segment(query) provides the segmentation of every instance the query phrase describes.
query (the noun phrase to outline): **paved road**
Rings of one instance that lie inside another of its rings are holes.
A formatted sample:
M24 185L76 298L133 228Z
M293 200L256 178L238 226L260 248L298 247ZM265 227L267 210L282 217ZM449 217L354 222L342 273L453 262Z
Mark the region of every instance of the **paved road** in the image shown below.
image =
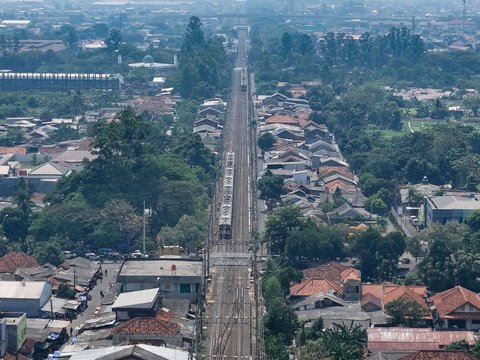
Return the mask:
M78 327L88 320L94 317L97 307L101 306L102 298L100 295L100 291L106 292L110 285L115 283L117 274L119 269L120 269L121 263L103 263L102 266L103 271L107 270L107 275L104 274L103 282L98 281L96 286L88 293L92 296L92 300L88 302L88 308L82 313L78 315L77 319L73 320L70 326L74 329Z
M212 280L207 297L208 308L206 322L208 329L207 353L208 359L250 359L253 352L255 333L253 325L253 287L250 283L249 278L250 253L248 251L252 224L251 211L251 173L252 167L250 155L250 125L248 116L249 92L240 92L241 69L247 67L245 46L247 38L247 30L238 30L239 42L236 62L232 80L231 96L228 107L229 118L224 132L225 136L224 148L225 152L235 152L235 179L233 199L233 233L232 240L214 240L211 255L211 270Z

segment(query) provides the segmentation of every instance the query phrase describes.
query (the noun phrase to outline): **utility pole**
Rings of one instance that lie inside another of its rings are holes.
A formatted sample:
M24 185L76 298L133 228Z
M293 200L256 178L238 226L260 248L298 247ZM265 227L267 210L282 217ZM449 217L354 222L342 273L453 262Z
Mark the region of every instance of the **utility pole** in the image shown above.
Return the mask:
M145 243L146 233L146 216L145 199L143 202L143 257L147 256L146 255L146 247Z
M462 23L462 32L465 33L465 29L466 13L466 0L463 0L463 6Z

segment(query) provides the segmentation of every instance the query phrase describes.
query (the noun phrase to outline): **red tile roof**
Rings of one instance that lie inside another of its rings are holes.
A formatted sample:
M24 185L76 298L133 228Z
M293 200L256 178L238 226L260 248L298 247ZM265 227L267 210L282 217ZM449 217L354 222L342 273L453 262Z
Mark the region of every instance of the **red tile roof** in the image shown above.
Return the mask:
M114 327L112 331L113 334L157 334L172 335L180 333L180 325L169 321L162 320L162 319L146 317L146 318L138 317L140 318L135 318L122 323Z
M290 296L309 296L321 293L333 292L339 294L343 293L340 284L330 281L323 279L318 279L313 278L302 281L301 283L293 285L290 289Z
M299 119L293 117L289 115L283 114L275 114L267 119L266 122L267 124L278 123L282 124L299 125L300 127Z
M36 267L40 266L36 259L31 256L22 252L12 251L0 258L0 273L14 273L17 268L29 268Z
M344 281L342 282L349 280L360 281L361 279L361 275L359 270L354 268L350 268L343 270L340 274L341 281Z
M422 350L404 357L399 360L475 360L475 358L469 354L463 351L447 351L437 350L439 351L431 350Z
M474 307L480 312L480 296L477 294L467 289L457 285L456 287L434 295L430 299L434 304L440 317L443 319L462 319L471 318L480 319L480 313L471 313L473 312L463 313L460 311L456 313L452 313L467 303Z
M331 281L341 281L341 275L342 271L351 268L349 267L333 261L328 263L320 265L314 268L307 269L303 271L304 277L306 279L310 278L325 279Z
M431 315L425 298L416 293L414 290L407 286L402 285L384 295L382 300L384 306L396 300L404 299L408 300L412 300L418 303L422 307L423 311L424 318L431 319Z

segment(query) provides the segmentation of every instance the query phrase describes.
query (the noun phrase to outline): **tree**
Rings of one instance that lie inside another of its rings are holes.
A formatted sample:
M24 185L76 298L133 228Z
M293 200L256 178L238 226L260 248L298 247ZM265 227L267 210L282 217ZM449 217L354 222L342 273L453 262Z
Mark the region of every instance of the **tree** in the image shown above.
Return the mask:
M286 239L290 231L295 228L304 226L307 222L307 218L303 216L298 207L294 206L284 206L279 208L267 218L266 224L266 228L263 241L271 243L271 251L281 253L285 252Z
M201 28L202 24L199 18L193 15L189 20L184 40L181 51L182 55L185 55L191 51L193 47L198 46L205 46L205 41L203 32Z
M359 235L354 242L354 252L358 255L363 276L368 279L385 280L390 280L396 273L397 265L399 256L405 251L405 241L403 235L398 232L390 233L383 237L376 229L370 228Z
M424 259L418 266L419 274L422 280L430 290L437 292L443 291L454 286L453 261L451 257L452 253L452 250L444 238L434 238L431 244L428 255Z
M365 209L370 212L378 215L385 216L388 212L388 207L385 203L380 197L378 193L376 193L367 199L365 203Z
M272 301L270 308L264 318L265 328L268 335L273 336L281 336L284 338L285 344L291 344L298 327L298 320L293 308L282 299L277 298Z
M33 256L38 260L40 264L44 264L49 263L55 266L59 266L65 260L65 256L59 243L62 242L62 239L57 237L51 237L48 241L44 242L37 242L34 246L33 252Z
M267 151L271 149L272 149L273 145L275 144L276 140L275 136L268 132L266 132L259 137L257 141L258 145L259 148L263 151Z
M24 178L21 178L18 183L16 187L15 196L15 202L18 208L22 213L26 221L30 216L32 214L33 208L35 205L31 200L31 192Z
M422 319L426 312L419 303L412 299L407 299L401 298L388 303L385 307L386 313L391 317L394 324L398 324L403 325L407 327L412 327L416 324Z
M109 32L108 24L104 23L97 22L93 25L93 29L96 37L99 38L105 39L108 36Z
M334 328L325 330L321 338L321 343L324 355L327 359L344 360L358 360L362 359L367 338L366 331L359 325L353 325L353 320L348 326L344 324L334 324Z
M342 235L336 228L323 225L319 225L313 222L310 222L300 228L295 228L290 231L286 240L286 253L289 259L293 261L299 258L306 258L310 260L320 260L334 259L343 255L343 240Z
M64 284L60 284L57 291L56 295L60 298L74 300L76 297L76 293L75 289L70 288L68 285Z
M467 353L470 353L470 344L465 340L461 340L459 341L455 341L449 344L444 347L444 350L449 351L463 351Z
M277 278L273 275L265 277L262 281L262 293L265 303L267 307L267 312L269 309L271 304L273 304L275 299L284 299L285 295L282 290L280 283Z
M466 220L466 223L470 228L472 232L476 232L480 231L480 210L476 210L472 212Z
M121 31L120 30L116 28L112 28L109 32L107 38L106 36L105 43L106 45L108 50L113 53L114 51L119 50L122 39Z
M288 360L289 356L287 348L284 343L284 340L282 336L265 336L265 352L267 360Z
M0 214L2 221L3 232L10 242L22 242L26 239L28 232L29 221L25 216L23 212L18 208L6 208L0 212Z
M473 114L475 117L479 115L478 114L480 109L480 96L476 95L475 96L471 96L467 97L464 101L464 105L470 109L472 110Z
M265 173L260 180L258 180L257 186L260 191L260 198L266 200L268 206L271 207L275 202L280 201L281 196L284 192L283 187L284 182L282 177L274 174L268 169Z

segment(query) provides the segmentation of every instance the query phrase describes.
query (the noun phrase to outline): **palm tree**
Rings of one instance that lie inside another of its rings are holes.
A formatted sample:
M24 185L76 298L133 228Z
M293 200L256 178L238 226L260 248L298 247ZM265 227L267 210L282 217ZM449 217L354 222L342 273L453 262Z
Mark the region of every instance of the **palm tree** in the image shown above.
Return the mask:
M367 339L366 332L360 325L354 325L352 320L349 326L342 324L334 324L334 329L328 329L324 331L321 340L327 359L344 360L359 360L363 358L364 348Z
M24 179L21 178L16 188L15 196L15 200L17 207L21 211L25 218L28 218L31 214L35 205L31 200L31 193Z

